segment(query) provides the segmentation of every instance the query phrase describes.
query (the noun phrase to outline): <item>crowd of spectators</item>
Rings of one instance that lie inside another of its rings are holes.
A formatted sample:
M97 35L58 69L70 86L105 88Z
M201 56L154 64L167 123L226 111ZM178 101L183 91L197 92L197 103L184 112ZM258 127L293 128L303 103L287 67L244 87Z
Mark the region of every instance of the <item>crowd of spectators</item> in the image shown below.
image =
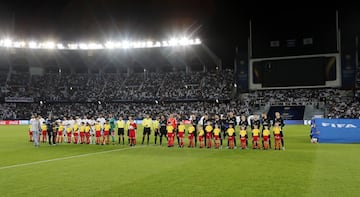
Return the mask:
M242 114L249 115L257 108L268 105L312 105L325 111L327 116L331 118L360 118L360 96L359 91L344 90L333 88L311 89L263 90L252 91L235 96L234 75L232 70L220 70L212 72L183 72L135 73L128 75L124 73L82 74L47 73L41 76L37 75L31 75L27 72L1 73L0 77L1 87L1 97L31 97L35 103L8 103L0 104L0 119L27 119L32 111L42 114L52 113L58 115L73 116L86 114L90 115L113 113L120 115L132 115L139 118L146 113L156 114L177 112L186 115L193 113L212 113L225 114L230 111L234 111L238 115Z
M146 114L150 114L153 116L163 114L167 115L171 113L182 114L185 118L193 114L201 115L205 114L223 114L225 115L232 110L236 114L243 114L250 115L251 113L250 108L239 100L237 101L215 102L206 102L202 101L192 102L180 102L138 103L134 102L130 103L99 103L95 102L89 103L46 103L42 104L36 103L6 103L0 104L1 113L0 114L0 119L28 119L32 113L40 114L44 116L51 114L56 118L80 116L96 116L100 114L107 114L111 113L116 115L117 117L121 116L125 117L132 116L138 119L142 119Z
M41 76L37 75L30 76L29 72L12 73L10 78L6 83L2 96L5 97L30 97L37 101L41 100L50 101L92 102L97 100L110 101L134 101L169 100L180 100L195 99L199 100L230 99L232 95L231 89L234 79L232 71L228 70L213 72L191 72L147 73L135 73L128 75L124 73L120 74L113 73L95 74L75 74L47 73Z

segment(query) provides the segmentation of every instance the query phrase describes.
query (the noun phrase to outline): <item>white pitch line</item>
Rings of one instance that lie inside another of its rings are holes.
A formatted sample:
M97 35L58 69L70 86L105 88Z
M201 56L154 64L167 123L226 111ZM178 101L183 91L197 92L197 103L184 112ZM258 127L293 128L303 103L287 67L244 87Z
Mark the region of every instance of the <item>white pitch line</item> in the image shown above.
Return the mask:
M0 170L8 169L13 168L26 166L38 164L51 162L56 161L64 160L68 159L84 157L89 156L96 155L100 154L113 152L126 150L133 149L136 147L130 147L128 148L116 149L105 151L97 152L93 153L89 153L80 155L76 155L72 156L58 158L46 160L37 161L28 163L18 164L7 166L0 167ZM137 146L136 148L141 148L138 146Z

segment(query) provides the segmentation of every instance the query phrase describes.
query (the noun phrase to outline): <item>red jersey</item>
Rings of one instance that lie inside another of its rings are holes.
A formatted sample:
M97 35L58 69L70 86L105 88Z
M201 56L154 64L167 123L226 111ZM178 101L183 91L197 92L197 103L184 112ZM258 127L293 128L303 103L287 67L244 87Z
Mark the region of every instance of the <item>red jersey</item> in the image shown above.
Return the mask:
M169 123L170 122L173 127L173 128L177 128L177 120L174 118L168 118L167 122Z
M137 128L137 126L135 122L133 122L129 124L129 131L132 130L138 129ZM131 129L131 127L132 127L132 128Z

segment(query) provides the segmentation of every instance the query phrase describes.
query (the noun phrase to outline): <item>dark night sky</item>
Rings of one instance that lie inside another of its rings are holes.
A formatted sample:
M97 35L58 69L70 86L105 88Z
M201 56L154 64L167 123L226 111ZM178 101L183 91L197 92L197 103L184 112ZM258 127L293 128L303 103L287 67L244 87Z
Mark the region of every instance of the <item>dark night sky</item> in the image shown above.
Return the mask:
M0 1L0 24L3 28L0 32L4 36L11 34L19 38L36 39L77 40L105 40L113 38L146 38L160 39L172 36L179 32L200 37L206 45L224 60L224 64L230 64L233 58L235 45L246 50L248 31L248 20L254 17L266 17L270 15L278 15L286 17L286 13L299 13L299 17L307 13L310 5L305 2L287 4L285 9L278 7L282 4L274 4L252 3L244 4L242 0L236 2L208 0L194 0L190 1L180 0L95 0L74 0L30 1ZM320 15L325 10L332 10L339 9L345 27L357 33L359 32L359 6L351 5L331 5L327 8L317 8Z

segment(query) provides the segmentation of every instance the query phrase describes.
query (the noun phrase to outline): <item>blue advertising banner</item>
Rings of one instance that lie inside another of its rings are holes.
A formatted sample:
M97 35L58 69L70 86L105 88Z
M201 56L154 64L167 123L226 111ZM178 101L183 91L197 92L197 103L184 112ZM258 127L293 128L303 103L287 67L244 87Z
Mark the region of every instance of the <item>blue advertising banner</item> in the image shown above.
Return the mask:
M320 132L320 136L319 139L320 143L360 143L360 119L315 119L315 123L317 128Z

